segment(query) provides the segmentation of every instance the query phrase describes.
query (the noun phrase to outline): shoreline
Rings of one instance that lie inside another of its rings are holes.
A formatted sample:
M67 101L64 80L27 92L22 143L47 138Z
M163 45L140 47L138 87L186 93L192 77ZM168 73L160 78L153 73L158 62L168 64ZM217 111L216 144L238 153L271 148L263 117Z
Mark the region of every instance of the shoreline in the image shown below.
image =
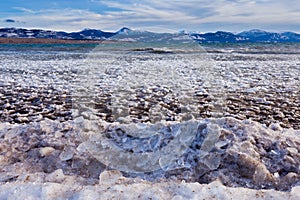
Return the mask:
M0 38L0 44L94 44L107 43L107 42L111 43L113 41L101 40L84 40L66 39L62 39L44 38Z

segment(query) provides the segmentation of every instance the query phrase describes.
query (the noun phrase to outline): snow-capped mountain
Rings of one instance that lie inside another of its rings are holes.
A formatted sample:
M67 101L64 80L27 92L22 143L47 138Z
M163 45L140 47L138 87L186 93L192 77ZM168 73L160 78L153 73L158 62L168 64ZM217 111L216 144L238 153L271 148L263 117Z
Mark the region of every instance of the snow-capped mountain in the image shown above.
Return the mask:
M126 28L122 28L121 30L117 32L117 34L110 38L108 38L113 40L128 41L132 41L146 43L160 43L163 41L161 40L166 40L174 38L176 35L177 34L165 33L158 33L146 31L138 30L133 30Z
M211 33L197 34L195 33L191 34L191 37L195 40L200 42L201 43L231 43L242 42L247 40L247 38L239 36L229 32L217 31L219 32Z
M0 37L5 38L46 38L65 39L72 39L69 35L68 33L62 32L53 31L47 30L41 30L35 29L29 30L25 29L9 28L3 28L1 29L0 30Z
M280 33L268 32L260 30L255 29L253 30L247 31L239 33L238 35L246 38L250 41L259 42L293 42L300 41L300 34L289 32Z
M131 32L132 32L132 30L126 27L121 28L119 31L115 32L118 34L127 34Z
M105 32L100 30L92 29L85 29L79 32L73 32L69 33L60 31L59 32L55 31L45 30L34 29L30 30L25 29L7 28L3 28L1 29L0 30L0 37L9 38L47 38L62 39L89 40L101 40L106 39L113 36L118 33L109 32Z
M113 36L117 33L105 32L100 30L92 29L85 29L79 32L74 32L67 34L73 39L92 39L94 40L105 39Z
M228 32L224 32L220 31L213 33L195 34L197 33L191 34L192 38L201 43L235 43L256 42L268 43L285 42L300 42L300 34L295 33L291 32L278 33L270 32L262 31L264 30L253 29L253 30L241 32L242 33L235 34Z
M60 31L43 30L35 29L27 30L29 29L9 28L0 28L0 38L45 38L62 39L85 40L105 40L107 39L116 40L139 41L143 38L153 41L157 38L171 38L172 34L168 33L157 33L145 31L132 30L126 27L122 27L119 31L115 32L107 32L95 29L85 29L79 32L73 32L69 33ZM218 31L214 33L183 33L188 36L200 43L234 43L257 42L269 43L284 42L300 42L300 34L289 32L280 33L268 32L256 29L251 30L243 32L236 34L230 32ZM175 37L179 36L177 32L174 36Z

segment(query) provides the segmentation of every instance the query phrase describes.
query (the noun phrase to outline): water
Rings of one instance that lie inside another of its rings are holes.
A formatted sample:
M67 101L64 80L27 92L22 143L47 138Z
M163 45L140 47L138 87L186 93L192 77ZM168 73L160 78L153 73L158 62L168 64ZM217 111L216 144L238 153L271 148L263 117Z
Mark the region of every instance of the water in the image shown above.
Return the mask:
M0 44L0 49L1 53L16 53L27 54L50 53L54 54L59 53L87 53L97 46L95 45L97 44Z
M206 49L208 53L228 53L249 54L298 54L300 53L299 46L300 48L300 43L240 43L242 44L234 43L224 43L222 44L205 44L201 45Z

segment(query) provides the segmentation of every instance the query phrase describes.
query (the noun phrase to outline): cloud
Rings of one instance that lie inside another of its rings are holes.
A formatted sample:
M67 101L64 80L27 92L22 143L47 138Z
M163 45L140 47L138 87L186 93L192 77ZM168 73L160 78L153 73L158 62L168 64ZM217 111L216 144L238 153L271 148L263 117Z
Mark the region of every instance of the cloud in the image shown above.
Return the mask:
M47 9L43 10L36 10L29 13L26 10L24 15L17 15L13 16L16 22L23 22L16 25L20 25L21 27L28 28L38 28L58 30L71 31L76 31L81 30L84 28L94 27L100 29L103 24L108 23L102 20L101 15L97 13L84 10L76 9Z
M5 20L4 21L4 22L9 23L15 23L16 21L12 19L7 19Z
M27 8L19 7L13 7L13 9L27 13L35 13L35 11Z
M288 29L299 32L300 22L300 4L299 0L290 0L288 4L284 1L278 0L222 0L218 1L204 0L175 0L171 1L161 0L111 0L107 1L97 0L93 0L92 3L99 7L99 12L97 9L91 10L67 8L35 10L19 7L14 7L14 9L21 11L22 14L6 16L17 21L25 21L26 27L52 29L56 30L77 31L86 28L94 28L106 30L117 30L121 27L126 26L133 28L144 29L155 31L166 31L170 32L182 29L205 31L224 30L239 31L247 29L257 28L279 30Z
M165 26L166 25L172 28L180 27L185 28L194 28L201 27L201 25L214 24L216 31L220 27L227 27L228 25L239 24L241 28L253 26L266 27L274 27L274 28L288 25L295 26L300 25L300 2L297 0L291 0L288 4L284 1L276 0L223 0L218 1L204 0L188 0L184 1L178 0L169 1L157 0L146 0L142 1L129 0L125 1L99 1L103 4L109 7L123 10L123 12L117 12L115 11L109 12L110 15L123 21L135 22L135 24L143 25L150 24L160 26Z

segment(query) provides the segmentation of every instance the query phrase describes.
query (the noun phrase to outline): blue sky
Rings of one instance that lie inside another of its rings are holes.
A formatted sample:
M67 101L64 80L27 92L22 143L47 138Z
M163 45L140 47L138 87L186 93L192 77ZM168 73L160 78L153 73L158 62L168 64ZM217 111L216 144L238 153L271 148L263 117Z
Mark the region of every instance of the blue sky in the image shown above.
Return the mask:
M115 31L124 26L134 29L146 30L162 32L175 32L181 30L204 32L220 30L238 32L255 28L278 32L287 31L291 31L300 32L300 0L294 0L285 1L281 0L217 0L219 1L208 0L113 0L105 1L99 0L0 0L0 27L10 27L37 28L68 31L77 31L87 28L94 28L109 31Z

